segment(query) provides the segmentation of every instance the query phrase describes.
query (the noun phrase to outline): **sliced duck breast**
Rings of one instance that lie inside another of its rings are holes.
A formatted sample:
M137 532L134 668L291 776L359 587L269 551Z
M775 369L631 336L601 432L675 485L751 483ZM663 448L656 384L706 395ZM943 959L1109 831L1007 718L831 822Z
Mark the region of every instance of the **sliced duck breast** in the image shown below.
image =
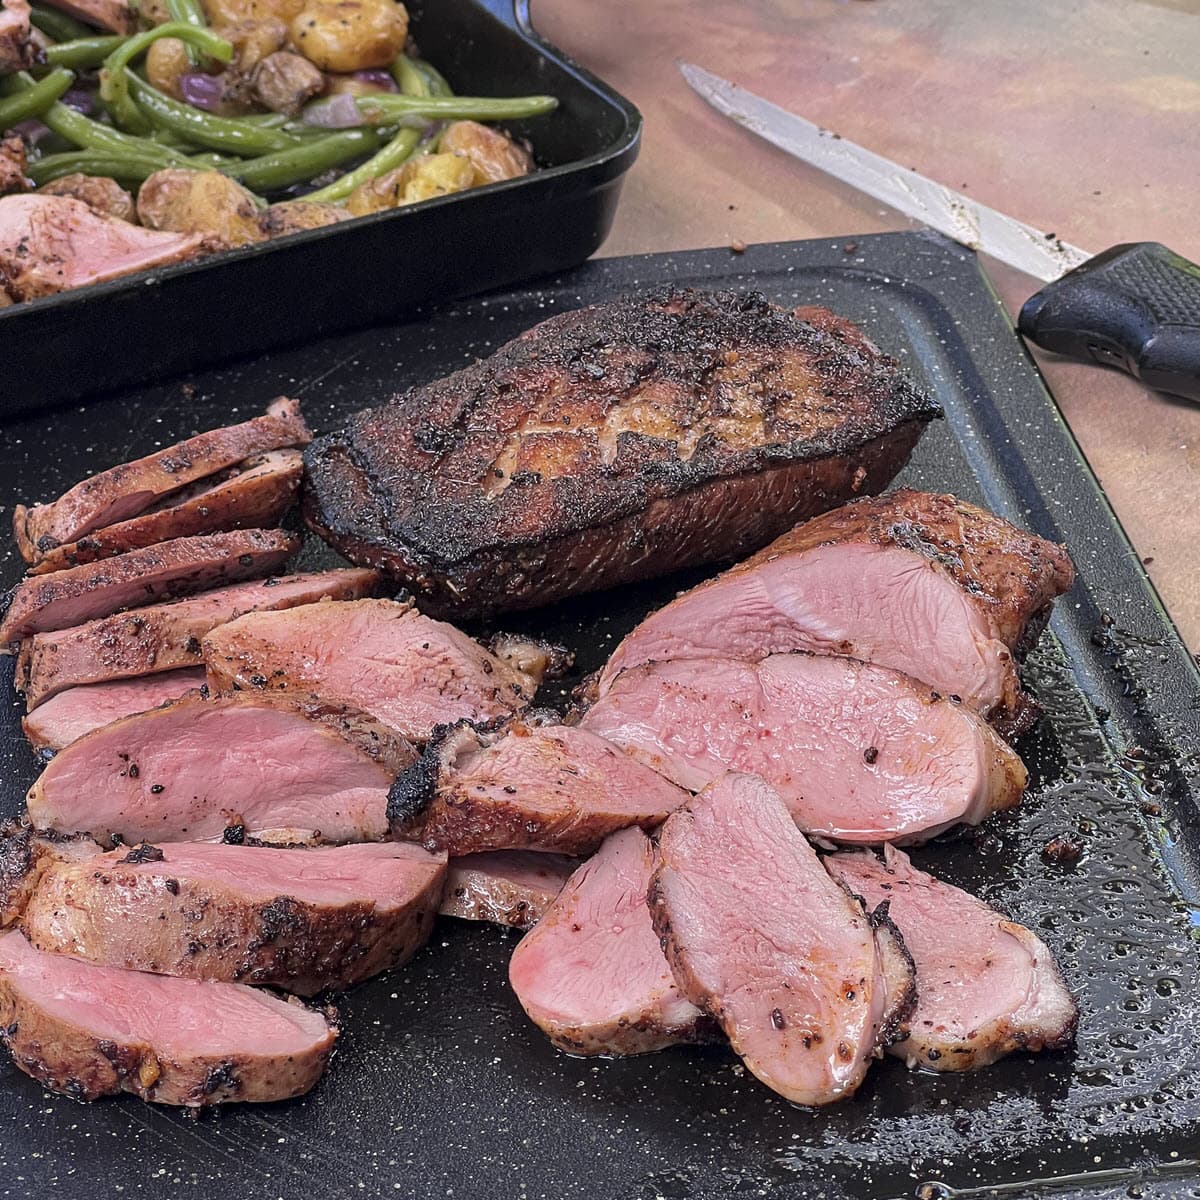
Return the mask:
M281 396L270 404L265 414L242 423L202 433L145 457L104 470L84 480L50 503L15 507L13 517L15 536L22 555L30 565L60 546L77 541L82 535L126 520L144 512L174 492L260 453L305 445L312 439L296 401ZM157 237L168 236L132 226L136 233Z
M1070 588L1075 572L1064 549L954 497L902 489L888 496L858 500L806 522L734 568L688 592L644 620L621 642L602 673L598 688L602 694L623 670L654 661L713 656L755 661L775 653L798 650L847 655L907 673L994 719L1008 732L1020 731L1037 713L1021 690L1013 660L1039 635L1055 597Z
M771 656L756 663L713 658L658 663L624 671L583 718L583 724L682 787L697 792L729 770L759 775L779 792L804 832L831 841L869 843L924 840L958 823L977 824L992 812L1018 803L1027 777L1018 756L971 710L894 671L842 657L793 653Z
M654 846L640 829L630 828L611 835L594 857L578 868L533 930L521 940L510 961L509 979L524 1010L558 1048L577 1055L646 1053L677 1043L707 1040L712 1031L700 1011L685 999L676 986L652 926L646 898L655 860Z
M61 631L34 635L23 644L18 661L17 678L31 709L65 688L203 665L201 639L215 627L253 610L286 608L326 600L350 600L377 593L382 578L374 571L353 568L288 576L235 584L182 600L143 607Z
M907 1038L892 1046L890 1051L913 1065L941 1071L960 1071L986 1066L1009 1052L1064 1049L1073 1039L1079 1012L1048 947L1027 928L1010 920L980 900L915 868L903 852L888 846L883 861L870 852L843 852L824 859L828 871L872 908L886 905L888 916L900 930L916 966L918 995Z
M336 605L309 605L278 612L256 612L217 628L204 639L205 660L213 690L243 689L309 693L360 708L414 741L427 741L436 726L464 719L484 723L513 714L528 705L553 659L552 650L538 643L510 637L499 641L493 654L451 625L422 616L407 602L370 599Z
M282 530L249 529L177 539L42 576L27 577L13 589L0 629L0 645L40 632L61 630L155 601L190 595L210 588L272 573L300 548L301 539Z
M355 730L353 719L330 711L328 724L320 712L281 697L189 697L113 722L76 740L52 759L26 796L30 821L39 830L86 834L104 842L187 841L221 837L230 826L272 842L312 840L331 843L382 839L387 832L386 795L395 773L415 757L405 742L392 735L390 745L377 727ZM375 758L368 751L373 737L378 747Z
M816 1106L851 1096L863 1080L868 1066L913 1002L911 987L897 988L897 968L904 956L896 950L881 955L874 927L858 903L830 878L778 795L759 778L728 774L668 819L659 836L659 861L649 892L649 908L677 984L688 998L719 1021L733 1047L760 1080L792 1102Z
M59 693L21 720L23 731L35 750L44 757L48 757L85 734L120 718L146 711L168 701L177 699L204 686L205 675L202 669L190 668L129 680L119 680L82 686Z
M288 849L188 842L122 848L81 861L55 861L44 867L25 909L21 927L36 949L77 956L99 965L194 978L270 985L303 995L347 987L407 961L429 937L445 884L446 858L406 843L378 843L307 849Z
M532 848L582 856L593 852L610 833L631 825L652 829L689 798L689 794L590 731L579 727L526 725L518 720L501 733L483 733L465 722L448 729L429 744L421 760L396 780L390 796L389 815L400 836L416 838L428 847L459 855L505 848Z
M327 1016L298 1003L243 985L175 978L96 966L68 956L39 952L16 930L0 937L0 1037L19 1068L48 1088L85 1101L125 1091L157 1103L197 1107L237 1101L266 1102L292 1098L310 1090L326 1068L338 1033Z
M300 450L275 450L251 459L228 471L201 481L171 496L146 513L91 532L75 541L48 551L29 571L34 575L51 573L177 538L244 528L274 528L293 503L302 477L303 461Z
M137 8L123 0L46 0L47 6L60 10L81 21L115 33L134 33L137 28Z
M7 74L30 68L37 61L37 48L31 37L31 11L28 0L5 0L0 7L0 73ZM18 173L24 175L23 169Z
M579 864L578 860L555 854L516 850L505 850L467 855L449 860L444 898L439 911L443 915L528 929L539 921Z
M59 861L77 861L93 858L102 851L98 844L88 837L63 837L38 833L28 826L9 822L0 827L0 929L6 928L19 920L42 872L49 864Z

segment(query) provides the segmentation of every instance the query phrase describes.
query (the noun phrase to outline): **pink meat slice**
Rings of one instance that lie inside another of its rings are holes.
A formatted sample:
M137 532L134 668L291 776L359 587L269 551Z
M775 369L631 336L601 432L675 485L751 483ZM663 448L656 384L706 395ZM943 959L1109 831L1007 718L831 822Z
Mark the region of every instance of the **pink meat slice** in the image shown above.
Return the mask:
M270 985L303 995L348 987L409 960L431 932L445 880L446 858L406 843L381 843L302 849L187 842L119 849L82 861L53 861L43 869L23 914L22 929L35 947L49 952L71 954L101 965L195 978Z
M982 1067L1015 1050L1063 1049L1073 1039L1078 1011L1049 948L1028 929L1004 917L980 900L915 868L903 852L886 846L883 861L868 852L842 852L824 860L830 873L874 909L886 904L889 917L899 929L916 965L918 993L908 1038L890 1047L892 1053L914 1065L947 1072Z
M577 855L593 853L609 834L631 825L652 829L689 798L688 793L588 730L568 725L533 726L517 722L499 736L483 734L469 726L453 728L430 746L421 762L396 781L388 810L394 824L430 848L460 855L490 850L528 848Z
M182 261L199 253L204 248L203 236L146 229L113 217L103 216L83 202L70 197L35 193L0 197L0 276L10 297L20 302Z
M282 396L271 403L264 414L242 423L207 431L133 461L114 466L85 479L52 502L14 508L14 531L23 557L31 564L57 547L76 541L81 535L130 519L186 486L235 465L252 456L278 449L305 446L312 438L296 401ZM162 237L153 231L130 227L140 234Z
M221 836L228 826L240 826L266 840L298 841L306 837L330 843L383 839L387 831L386 799L393 772L334 729L313 720L298 708L259 698L186 698L109 724L78 739L53 758L27 794L29 818L36 829L70 833L81 832L106 842L118 835L124 842L201 840Z
M196 1107L233 1101L265 1102L291 1098L309 1091L326 1068L337 1034L324 1014L244 985L182 979L96 966L71 957L36 951L18 931L0 937L0 1039L8 1046L18 1067L51 1089L89 1100L126 1090L153 1102Z
M836 842L920 841L958 823L976 824L992 812L1018 803L1027 775L1018 757L976 714L896 672L843 657L794 653L770 656L757 664L714 658L659 663L625 671L585 715L581 723L687 790L698 791L729 771L758 774L780 793L803 831Z
M708 1028L699 1010L685 999L675 984L651 923L646 896L656 860L653 845L642 831L633 827L612 835L595 855L577 870L533 930L519 944L510 961L509 979L524 1010L558 1048L579 1055L605 1054L624 1055L651 1052L672 1044L706 1039Z
M28 0L5 0L0 7L0 72L7 74L28 68L35 63L36 51L31 39L31 11Z
M579 864L578 860L560 855L532 851L506 850L471 854L450 859L445 892L440 911L444 915L528 929L539 921Z
M159 600L184 596L225 584L267 575L278 569L300 548L301 539L284 531L251 529L181 538L46 575L27 577L11 593L8 609L0 626L0 645L35 633L61 630Z
M124 0L45 0L48 6L62 11L84 22L115 33L133 33L137 27L136 9Z
M859 500L801 525L743 563L688 592L640 623L619 646L602 672L598 690L607 690L621 671L649 662L711 656L755 661L772 654L796 650L847 655L907 673L987 715L1000 715L1003 723L1027 723L1013 656L1031 632L1036 636L1054 598L1072 584L1074 571L1064 549L951 496L901 490L889 496Z
M689 999L717 1019L751 1073L793 1103L819 1105L852 1096L888 1033L894 1000L872 926L859 904L829 877L777 793L758 778L728 774L668 819L659 837L659 862L649 893L653 921L678 985Z
M201 639L213 629L250 611L286 608L323 601L344 601L376 593L382 583L379 574L370 570L351 568L271 578L227 586L187 599L143 607L66 630L36 635L23 644L16 674L31 709L65 688L115 679L138 677L202 664Z
M56 752L87 733L120 718L143 712L204 686L205 677L202 669L190 668L136 679L86 685L61 692L22 719L22 729L35 750Z
M506 643L503 658L492 653L451 625L422 616L408 603L377 598L336 605L309 605L282 612L256 612L217 628L204 639L204 653L210 681L215 690L246 689L300 692L355 706L414 741L427 741L436 726L464 720L484 723L519 712L532 698L548 665L545 653L525 655L523 643Z
M293 503L303 474L302 454L297 450L275 450L252 458L231 471L205 480L167 498L145 513L95 531L48 552L31 569L31 574L46 574L180 537L238 529L274 527Z

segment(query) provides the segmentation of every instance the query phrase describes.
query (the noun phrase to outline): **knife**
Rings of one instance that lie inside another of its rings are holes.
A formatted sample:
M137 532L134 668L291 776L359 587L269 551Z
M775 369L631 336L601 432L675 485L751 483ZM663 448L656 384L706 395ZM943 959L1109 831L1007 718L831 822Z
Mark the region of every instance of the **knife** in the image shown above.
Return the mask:
M1016 327L1036 345L1078 360L1121 369L1152 388L1200 402L1200 267L1155 242L1125 243L1094 255L894 163L699 67L679 61L679 68L689 86L715 109L777 147L974 250L981 251L1050 284L1023 304Z

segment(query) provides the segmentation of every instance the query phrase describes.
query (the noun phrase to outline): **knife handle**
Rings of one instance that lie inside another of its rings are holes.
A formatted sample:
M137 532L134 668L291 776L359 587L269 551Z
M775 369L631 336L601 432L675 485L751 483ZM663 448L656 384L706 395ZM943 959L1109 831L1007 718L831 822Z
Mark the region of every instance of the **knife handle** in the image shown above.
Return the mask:
M1069 272L1031 297L1023 306L1018 319L1019 332L1038 346L1076 359L1120 368L1154 389L1200 401L1200 268L1156 242L1120 244Z

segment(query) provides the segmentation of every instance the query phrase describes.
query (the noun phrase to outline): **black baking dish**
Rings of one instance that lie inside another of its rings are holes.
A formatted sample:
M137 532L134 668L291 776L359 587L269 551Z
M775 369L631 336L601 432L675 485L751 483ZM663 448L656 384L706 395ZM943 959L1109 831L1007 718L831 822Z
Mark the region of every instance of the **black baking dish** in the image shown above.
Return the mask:
M599 247L611 225L624 175L639 152L641 117L632 105L541 39L530 25L527 0L409 0L410 30L420 50L460 93L499 96L547 93L561 101L556 112L533 121L505 123L516 136L528 139L540 169L526 177L163 269L153 270L0 310L0 355L7 364L0 388L0 411L16 412L164 377L307 339L387 321L423 302L456 298L562 269L584 261Z

